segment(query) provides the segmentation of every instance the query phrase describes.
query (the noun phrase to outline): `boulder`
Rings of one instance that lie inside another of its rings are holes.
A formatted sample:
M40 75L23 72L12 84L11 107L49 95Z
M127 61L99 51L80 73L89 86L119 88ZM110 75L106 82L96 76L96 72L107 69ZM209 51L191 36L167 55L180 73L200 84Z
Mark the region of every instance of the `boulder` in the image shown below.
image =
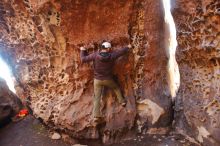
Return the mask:
M80 0L65 1L45 0L41 1L27 0L12 1L4 0L0 2L0 49L0 53L6 55L14 72L17 83L16 90L19 96L29 101L33 114L54 130L63 131L72 137L78 139L100 139L105 143L110 143L131 137L138 133L166 133L174 118L173 114L175 113L175 126L178 131L191 137L205 145L219 145L220 126L219 113L220 100L219 89L219 63L219 30L219 0L176 0L172 10L176 24L178 45L176 57L174 51L168 51L166 46L169 41L166 34L168 24L164 25L164 14L161 0L137 0L133 1L119 0ZM104 40L111 41L115 50L131 43L133 47L128 54L120 58L115 65L114 72L120 85L124 95L128 102L125 109L120 106L111 90L105 88L102 100L102 112L106 123L96 127L92 126L93 90L93 63L85 64L80 63L79 50L80 45L90 46L94 45L94 48L89 48L90 53L99 50L99 44ZM176 97L174 97L178 86L174 86L175 82L171 75L178 73L178 62L181 78L180 87ZM171 95L175 103L175 112L172 108ZM6 108L7 113L11 113L11 109Z
M220 145L219 137L220 133L220 94L219 90L220 62L219 50L220 46L220 31L219 0L172 0L172 11L177 29L178 48L175 57L175 50L167 50L167 45L170 41L167 33L168 23L164 25L164 14L161 1L157 0L80 0L63 1L47 0L38 1L30 0L18 0L14 1L2 0L0 4L0 54L7 57L15 76L17 82L16 89L18 96L29 101L33 114L55 130L62 131L77 139L100 139L105 143L110 143L131 137L137 133L165 133L175 118L176 130L188 136L205 145ZM79 46L83 44L87 46L96 46L89 49L90 53L96 51L103 40L111 41L115 50L131 43L133 47L126 56L121 57L116 63L114 71L124 95L128 102L125 109L120 106L111 90L105 89L102 100L102 112L106 123L94 128L91 122L93 103L93 75L92 64L81 64L79 56ZM15 95L4 88L1 93L0 119L5 119L17 110ZM174 85L177 81L172 76L178 74L177 62L179 66L180 78L180 86L176 98L174 98L178 86ZM175 111L173 111L171 96L175 102Z
M171 124L172 120L172 107L167 80L167 71L166 67L168 62L163 40L164 34L163 26L164 22L161 2L153 0L144 1L108 0L103 1L91 0L56 1L50 0L43 1L25 0L12 1L3 0L1 9L8 12L0 14L3 20L1 40L1 52L7 55L13 69L17 83L16 90L19 97L26 99L30 102L30 107L36 117L42 119L44 123L55 130L64 131L74 138L87 139L100 139L105 143L110 143L119 141L133 136L138 132L142 133L147 132L148 128L165 128ZM86 46L95 46L89 49L90 53L98 50L99 46L103 40L111 41L114 49L122 48L131 43L133 47L128 54L118 59L115 65L114 71L127 102L126 108L121 107L112 91L108 89L105 89L102 100L102 113L106 123L94 128L92 124L93 94L93 75L92 64L81 64L79 56L79 46L83 44Z
M51 137L51 139L56 140L61 139L61 135L59 133L55 132L54 132Z
M6 122L19 111L22 106L21 102L17 96L11 91L9 89L5 81L1 77L0 79L0 125L4 124Z

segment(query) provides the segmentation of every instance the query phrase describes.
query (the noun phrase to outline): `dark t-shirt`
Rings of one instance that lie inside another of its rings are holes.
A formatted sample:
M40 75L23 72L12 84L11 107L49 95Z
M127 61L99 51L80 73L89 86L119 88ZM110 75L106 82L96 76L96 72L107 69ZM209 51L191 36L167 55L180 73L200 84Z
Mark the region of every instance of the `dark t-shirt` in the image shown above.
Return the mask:
M127 52L128 52L128 47L120 49L109 53L108 55L101 55L100 52L95 52L91 54L88 55L87 51L81 51L80 56L81 56L81 60L83 63L93 61L94 67L94 77L95 79L104 80L108 80L113 78L113 69L115 61L117 58L123 55Z

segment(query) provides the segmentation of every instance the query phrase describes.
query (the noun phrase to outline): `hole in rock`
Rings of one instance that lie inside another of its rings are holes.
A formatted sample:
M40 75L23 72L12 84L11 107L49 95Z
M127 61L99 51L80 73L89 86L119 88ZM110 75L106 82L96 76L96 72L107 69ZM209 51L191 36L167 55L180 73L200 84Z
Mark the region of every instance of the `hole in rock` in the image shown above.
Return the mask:
M7 64L0 55L0 77L4 79L6 82L9 88L12 92L16 93L14 86L14 81L10 68Z

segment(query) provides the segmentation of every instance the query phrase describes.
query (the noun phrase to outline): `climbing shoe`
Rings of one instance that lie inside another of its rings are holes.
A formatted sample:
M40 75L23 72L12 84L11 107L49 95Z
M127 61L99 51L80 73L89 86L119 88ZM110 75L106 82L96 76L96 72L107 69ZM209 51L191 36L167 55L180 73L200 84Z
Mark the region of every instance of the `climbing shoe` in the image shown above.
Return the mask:
M94 117L93 119L92 126L96 127L97 126L100 124L106 123L105 122L105 121L103 117Z
M103 117L94 117L93 120L94 123L101 123L103 121Z
M125 107L126 106L126 102L122 102L121 105L121 106Z
M93 122L97 123L98 122L99 122L101 118L99 117L95 117L93 120Z

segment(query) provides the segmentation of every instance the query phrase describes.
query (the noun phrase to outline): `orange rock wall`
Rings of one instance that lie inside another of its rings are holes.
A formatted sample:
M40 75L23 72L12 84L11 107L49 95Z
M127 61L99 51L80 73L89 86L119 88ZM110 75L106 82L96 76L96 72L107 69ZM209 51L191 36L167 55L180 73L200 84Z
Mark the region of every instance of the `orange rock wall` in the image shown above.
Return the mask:
M52 0L18 0L14 1L4 0L0 4L1 15L0 28L0 33L1 55L5 58L12 68L16 81L16 90L18 95L25 101L27 100L29 105L33 110L34 115L42 119L49 126L55 129L59 129L67 133L76 138L102 139L105 143L117 141L131 135L128 131L132 131L132 135L137 132L145 133L153 127L158 128L164 128L170 125L172 118L171 100L168 88L166 71L167 61L164 45L164 27L163 12L160 0L122 0L118 1L114 0L81 0L83 1L73 0L58 1ZM117 101L114 94L109 90L105 90L102 102L102 111L105 118L106 124L97 128L91 127L91 120L93 92L93 78L92 63L88 64L81 64L79 56L79 45L92 46L96 47L88 49L91 52L96 51L103 40L111 41L115 49L123 47L130 43L134 46L127 55L122 57L116 62L115 71L124 95L128 102L126 108L121 108Z
M220 2L217 0L208 0L200 1L192 0L188 1L178 0L174 12L178 35L178 41L179 45L177 50L177 61L179 65L181 76L181 83L176 102L177 128L180 131L193 137L204 145L209 145L216 146L220 144L219 138L220 134L219 110L220 104L220 94L219 90L220 80L220 42Z

